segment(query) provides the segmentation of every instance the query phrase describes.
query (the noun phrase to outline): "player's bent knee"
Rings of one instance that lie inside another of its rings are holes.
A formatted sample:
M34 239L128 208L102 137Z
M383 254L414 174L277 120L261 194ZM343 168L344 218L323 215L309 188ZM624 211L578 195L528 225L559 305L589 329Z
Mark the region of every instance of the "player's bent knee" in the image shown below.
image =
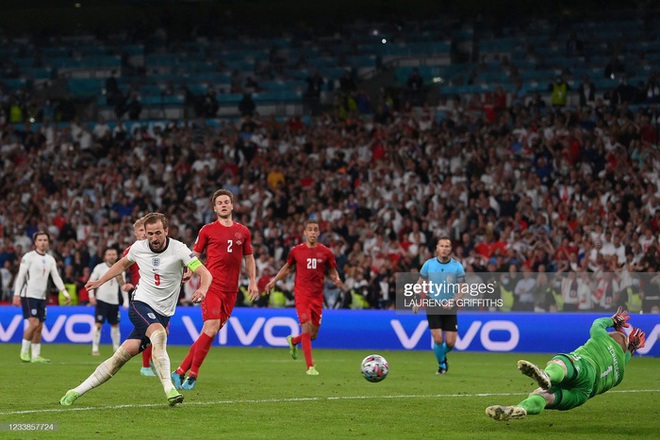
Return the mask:
M550 359L552 360L548 361L547 365L554 364L556 364L560 366L563 370L565 375L568 374L568 368L564 362L562 360L558 359Z
M221 328L224 324L219 319L215 319L213 320L208 320L204 322L203 330L202 331L210 337L213 338L217 335Z
M166 343L167 339L167 332L163 329L159 329L153 332L152 332L150 336L149 337L154 348L154 350L157 346L159 348L163 347Z

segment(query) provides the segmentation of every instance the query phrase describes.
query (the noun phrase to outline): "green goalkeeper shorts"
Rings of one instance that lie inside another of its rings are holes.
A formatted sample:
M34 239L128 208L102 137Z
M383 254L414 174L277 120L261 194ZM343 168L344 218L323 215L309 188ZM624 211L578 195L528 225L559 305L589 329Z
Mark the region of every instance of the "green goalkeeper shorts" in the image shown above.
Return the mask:
M571 363L577 373L571 378L566 378L559 384L550 389L555 395L555 402L547 409L564 410L569 410L582 405L590 398L596 378L595 373L591 365L585 360L578 356L571 354L553 356L553 360L559 360L566 364Z

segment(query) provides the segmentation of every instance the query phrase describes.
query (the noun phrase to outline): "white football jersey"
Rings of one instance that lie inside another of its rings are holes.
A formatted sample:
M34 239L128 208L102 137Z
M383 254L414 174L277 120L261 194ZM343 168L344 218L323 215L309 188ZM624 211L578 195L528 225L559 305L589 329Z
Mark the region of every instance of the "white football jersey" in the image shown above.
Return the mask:
M135 289L133 299L148 304L157 312L165 316L173 316L177 304L181 288L181 283L185 266L197 259L191 250L184 244L177 240L168 238L167 247L161 252L154 252L150 249L148 240L137 241L131 246L126 258L138 264L140 279Z
M93 292L96 299L106 303L115 305L119 304L119 299L120 287L116 277L109 280L98 288ZM92 272L90 278L91 281L99 280L111 268L104 262L97 265Z
M43 300L47 298L48 280L50 275L55 285L59 291L65 290L65 286L58 272L56 260L50 254L41 255L36 251L32 251L27 253L22 257L14 288L15 295Z

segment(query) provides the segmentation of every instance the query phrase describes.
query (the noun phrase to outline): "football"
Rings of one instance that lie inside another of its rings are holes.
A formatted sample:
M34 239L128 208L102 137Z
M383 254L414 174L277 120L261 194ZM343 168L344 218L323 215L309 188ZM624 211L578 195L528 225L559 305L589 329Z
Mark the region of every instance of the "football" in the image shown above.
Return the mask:
M361 364L361 372L365 379L370 382L379 382L385 379L389 372L389 366L387 360L381 356L376 354L372 354L364 358Z

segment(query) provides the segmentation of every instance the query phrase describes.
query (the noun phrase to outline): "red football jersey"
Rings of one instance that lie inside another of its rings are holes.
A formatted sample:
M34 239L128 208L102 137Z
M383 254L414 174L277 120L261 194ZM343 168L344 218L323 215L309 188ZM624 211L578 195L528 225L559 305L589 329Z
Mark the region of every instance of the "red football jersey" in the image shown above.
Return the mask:
M314 247L308 247L304 242L292 248L287 259L287 263L290 267L295 265L296 274L295 278L294 293L297 297L307 297L322 296L324 291L323 287L326 270L327 267L336 268L336 263L334 255L331 250L324 245L319 243Z
M213 276L213 280L209 290L218 293L236 293L238 289L243 256L253 254L250 231L242 224L235 222L229 227L222 225L219 220L201 227L193 248L194 252L206 253L206 266Z
M129 268L128 271L130 275L131 281L131 283L135 286L139 282L140 278L139 267L137 263L133 263ZM125 249L126 250L122 253L121 258L125 257L128 253L130 249L130 246Z

